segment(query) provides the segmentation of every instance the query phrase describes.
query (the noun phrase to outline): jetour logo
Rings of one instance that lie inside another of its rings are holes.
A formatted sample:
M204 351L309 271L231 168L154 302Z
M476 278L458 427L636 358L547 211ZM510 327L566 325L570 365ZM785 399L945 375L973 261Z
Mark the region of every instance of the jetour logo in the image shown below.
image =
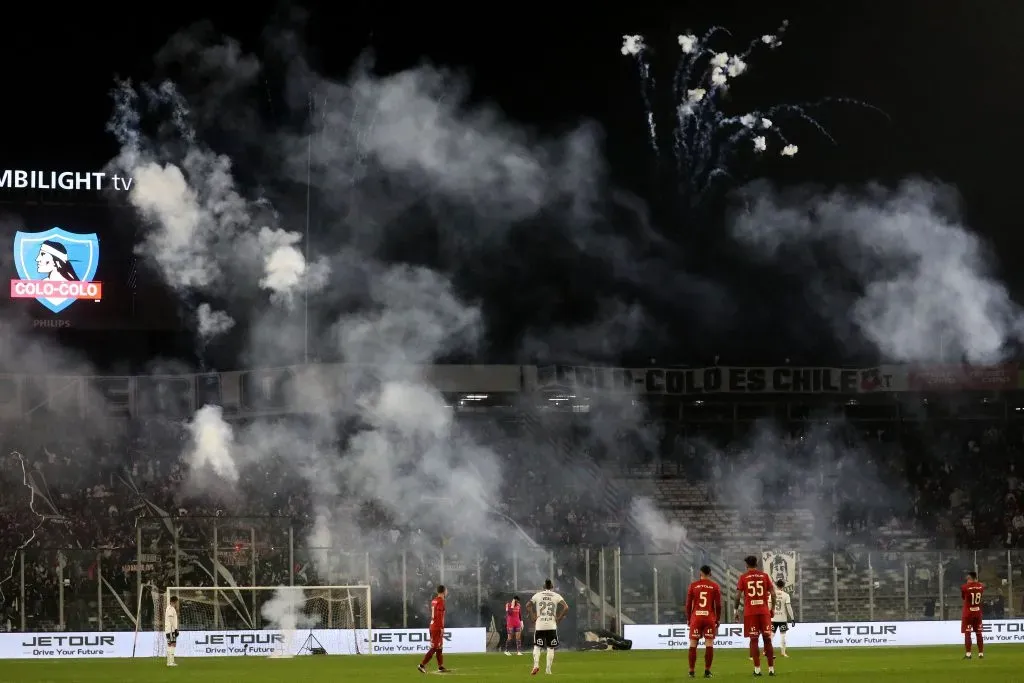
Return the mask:
M102 299L102 283L93 281L98 266L99 252L99 241L96 234L75 234L56 227L45 232L31 233L18 231L15 235L13 247L15 267L19 278L11 281L10 294L11 298L33 298L54 313L63 311L79 299L92 300L98 302Z

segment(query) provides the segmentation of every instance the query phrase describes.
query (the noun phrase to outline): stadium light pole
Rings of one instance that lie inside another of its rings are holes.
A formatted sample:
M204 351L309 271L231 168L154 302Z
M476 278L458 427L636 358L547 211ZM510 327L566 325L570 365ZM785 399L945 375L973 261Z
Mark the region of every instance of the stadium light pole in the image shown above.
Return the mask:
M311 200L311 165L314 106L313 93L311 90L308 97L309 119L311 129L307 138L307 167L306 200L304 255L305 262L308 268L310 251ZM303 291L304 326L303 364L309 364L309 331L308 327L309 315L309 289L307 285Z

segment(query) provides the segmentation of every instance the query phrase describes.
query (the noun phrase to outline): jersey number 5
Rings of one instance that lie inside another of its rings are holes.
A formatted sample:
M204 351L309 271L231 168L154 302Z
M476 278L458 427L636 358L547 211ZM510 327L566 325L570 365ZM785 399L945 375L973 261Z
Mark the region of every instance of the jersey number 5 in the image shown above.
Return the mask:
M698 603L699 607L704 608L708 607L708 597L706 591L699 592Z
M747 583L747 592L748 596L753 597L764 597L764 586L762 581L753 582Z

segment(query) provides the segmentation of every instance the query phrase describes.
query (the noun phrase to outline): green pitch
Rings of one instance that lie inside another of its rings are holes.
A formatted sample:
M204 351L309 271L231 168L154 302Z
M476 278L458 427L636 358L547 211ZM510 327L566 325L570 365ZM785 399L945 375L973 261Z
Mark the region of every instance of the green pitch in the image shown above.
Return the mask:
M194 659L180 658L178 668L167 668L162 660L11 660L0 662L0 682L11 683L194 683L201 680L247 683L310 683L346 681L370 681L374 683L437 679L437 674L420 675L415 668L419 658L402 656L358 657L307 657L279 660L234 657ZM894 681L909 682L996 681L1024 681L1024 649L1019 644L987 647L987 659L964 661L959 647L792 651L790 658L777 661L777 677L789 681ZM555 679L590 683L626 681L678 682L686 677L686 652L559 652L555 662ZM484 655L449 655L445 662L453 671L447 676L456 680L483 681L530 677L532 656L512 657L492 654ZM752 667L745 652L738 650L717 651L713 670L717 679L751 679ZM698 659L698 678L702 675L703 652Z

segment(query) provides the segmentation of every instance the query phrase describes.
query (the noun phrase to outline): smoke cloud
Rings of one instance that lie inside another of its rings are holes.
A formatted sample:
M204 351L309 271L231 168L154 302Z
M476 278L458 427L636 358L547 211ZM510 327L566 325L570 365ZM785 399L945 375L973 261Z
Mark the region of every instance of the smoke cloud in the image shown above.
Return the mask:
M834 324L840 339L851 325L888 360L908 362L966 358L970 363L995 363L1003 357L1008 342L1021 338L1021 311L992 272L984 242L965 227L956 210L957 196L953 188L920 180L907 180L893 190L874 185L860 192L841 190L820 194L811 190L783 193L760 184L747 188L742 195L747 209L737 214L731 228L736 238L758 256L814 273L810 290L820 309Z

